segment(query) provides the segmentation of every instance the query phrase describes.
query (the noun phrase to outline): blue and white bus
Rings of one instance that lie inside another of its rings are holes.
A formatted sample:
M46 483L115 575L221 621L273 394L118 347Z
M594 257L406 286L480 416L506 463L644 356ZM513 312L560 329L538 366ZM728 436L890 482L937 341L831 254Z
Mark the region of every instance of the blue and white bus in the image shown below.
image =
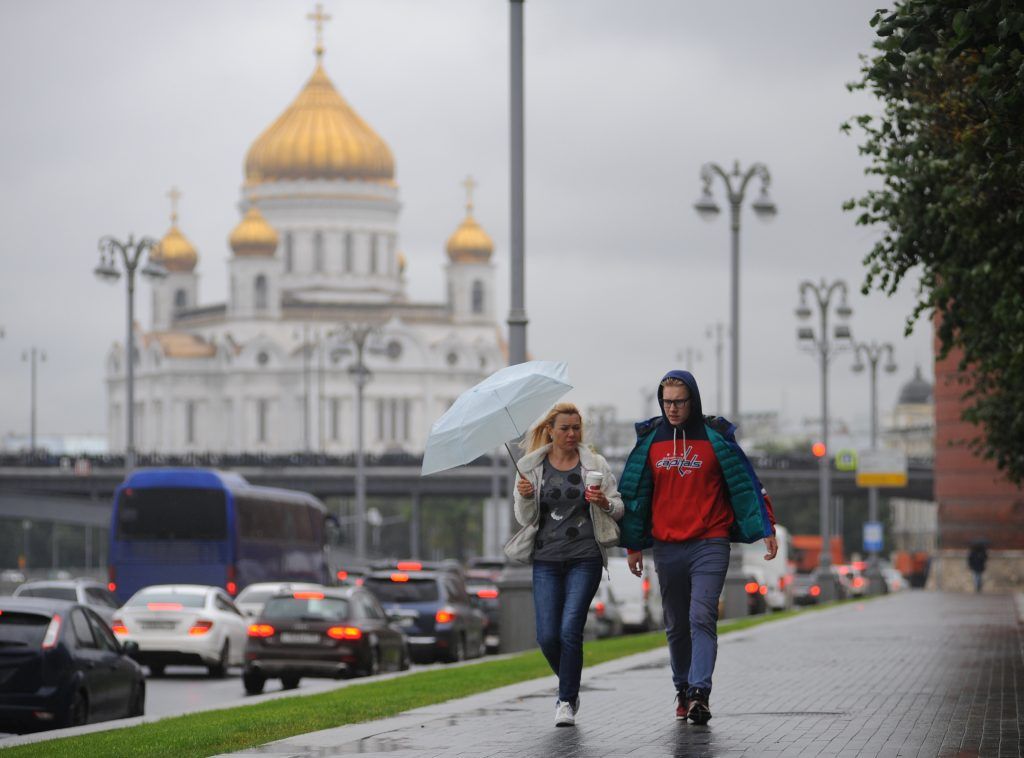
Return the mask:
M289 580L328 583L329 575L325 549L327 509L318 499L304 492L253 486L238 474L195 468L163 468L135 470L115 491L109 545L109 589L124 601L141 588L155 584L184 583L221 586L232 596L252 582Z

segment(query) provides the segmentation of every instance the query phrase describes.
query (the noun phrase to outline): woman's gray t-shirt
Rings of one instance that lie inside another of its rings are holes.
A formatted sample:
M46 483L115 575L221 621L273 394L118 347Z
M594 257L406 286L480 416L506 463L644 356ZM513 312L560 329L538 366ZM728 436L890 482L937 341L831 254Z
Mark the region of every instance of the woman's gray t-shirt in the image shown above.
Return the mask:
M563 561L602 556L595 538L588 503L583 496L584 490L581 463L568 471L559 471L545 458L540 491L540 521L535 543L534 560Z

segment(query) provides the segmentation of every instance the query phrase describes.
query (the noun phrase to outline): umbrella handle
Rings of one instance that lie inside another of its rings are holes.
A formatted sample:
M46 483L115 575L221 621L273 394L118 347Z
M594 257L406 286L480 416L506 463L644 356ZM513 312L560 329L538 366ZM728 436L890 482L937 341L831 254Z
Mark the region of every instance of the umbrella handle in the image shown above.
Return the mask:
M520 477L521 477L525 480L526 478L518 468L516 459L508 445L507 441L504 446L510 457L512 461L513 465Z

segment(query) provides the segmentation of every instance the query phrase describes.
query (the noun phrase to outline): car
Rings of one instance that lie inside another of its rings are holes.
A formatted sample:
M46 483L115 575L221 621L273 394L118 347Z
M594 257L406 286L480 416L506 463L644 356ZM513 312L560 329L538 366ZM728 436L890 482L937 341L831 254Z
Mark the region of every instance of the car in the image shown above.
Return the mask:
M397 622L407 636L413 660L417 662L440 660L451 662L486 655L485 614L471 604L462 574L445 570L409 570L405 571L374 571L366 577L364 584L379 600L390 618Z
M137 591L117 613L113 622L113 631L123 642L134 641L139 648L134 658L148 667L152 676L162 676L167 665L202 665L207 667L211 677L223 677L230 665L243 665L248 625L247 620L225 591L219 587L202 585L154 585Z
M120 644L104 620L89 606L71 601L21 596L0 598L0 731L23 732L66 727L144 714L146 690L143 669L130 657L137 649L134 643Z
M25 582L14 590L13 597L35 597L65 600L88 606L103 618L107 624L111 623L114 613L120 604L113 593L109 591L105 584L91 579L73 579L69 580L37 580Z
M904 590L909 586L906 580L898 570L892 567L882 567L881 572L887 588L890 593Z
M298 590L317 590L322 589L323 585L313 583L291 582L262 582L248 585L239 594L235 599L235 605L248 617L257 617L262 610L265 602L270 598L279 594L285 594Z
M821 590L820 586L816 584L814 574L810 573L796 573L791 584L794 605L804 605L817 604L819 601Z
M775 530L777 553L774 559L768 561L764 558L766 551L764 543L760 540L753 543L741 545L744 571L749 568L758 569L763 573L763 584L767 587L766 604L770 609L779 611L788 609L792 604L792 591L791 586L795 570L790 560L790 539L788 529L777 523Z
M652 557L649 552L644 555L644 564L643 575L639 578L632 574L625 555L608 555L607 570L618 602L625 632L647 631L663 626L663 612L657 575Z
M767 598L768 586L764 571L760 568L746 566L743 570L745 579L744 586L748 601L748 614L753 615L764 613L768 610Z
M302 677L339 678L345 676L374 675L382 671L406 670L411 666L406 636L390 621L378 601L370 592L358 587L339 587L281 593L269 598L257 620L249 626L243 682L246 692L253 695L261 693L268 678L281 678L283 689L295 689Z
M868 587L867 581L860 569L850 564L834 566L834 570L839 577L844 589L847 597L863 597L867 593Z
M484 571L477 569L468 569L467 573L466 584L471 603L483 613L485 618L485 641L487 652L494 653L498 651L500 646L500 628L499 624L500 612L499 600L500 592L493 579L490 571Z
M603 578L588 610L588 615L584 631L585 637L604 638L623 635L624 625L621 610L621 605L610 583Z

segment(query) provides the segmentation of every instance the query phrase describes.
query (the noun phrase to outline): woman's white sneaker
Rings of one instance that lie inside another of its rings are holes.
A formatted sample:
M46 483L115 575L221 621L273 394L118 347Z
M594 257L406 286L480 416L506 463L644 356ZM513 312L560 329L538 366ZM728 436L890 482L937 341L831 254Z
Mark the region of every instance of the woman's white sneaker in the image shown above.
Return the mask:
M555 725L559 727L564 726L573 726L575 723L575 711L572 704L567 701L563 701L559 700L556 705L555 720Z

